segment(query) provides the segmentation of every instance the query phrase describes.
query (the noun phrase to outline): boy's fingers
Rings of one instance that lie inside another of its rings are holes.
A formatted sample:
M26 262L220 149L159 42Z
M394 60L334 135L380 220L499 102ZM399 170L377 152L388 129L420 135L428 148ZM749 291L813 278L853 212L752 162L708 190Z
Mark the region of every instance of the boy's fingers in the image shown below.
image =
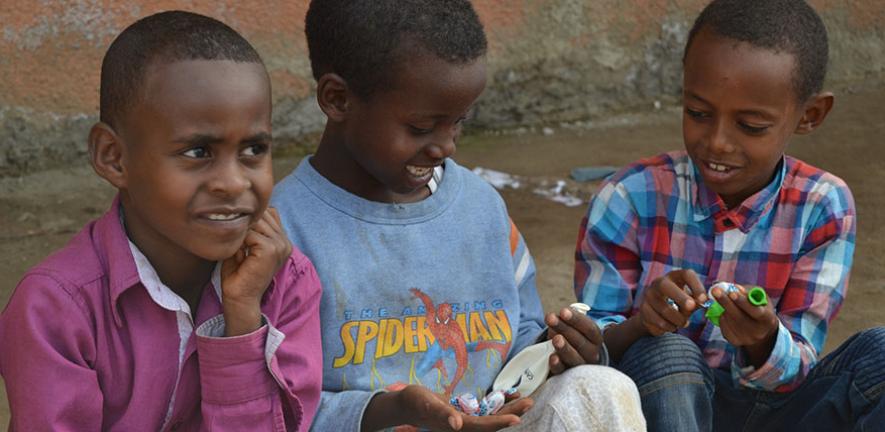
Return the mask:
M519 416L525 414L533 405L534 401L530 398L525 398L513 401L506 404L495 414L500 415L513 414Z
M268 207L263 218L267 220L269 225L273 228L275 232L280 233L284 232L279 214L276 209L272 207Z
M661 283L658 294L655 299L650 299L653 303L650 304L660 317L664 319L669 323L678 328L683 326L688 316L694 311L696 304L692 298L681 288L676 286L672 281L666 280ZM672 299L673 303L669 303L668 299Z
M660 316L653 308L649 306L642 311L643 316L642 319L644 323L658 329L657 335L664 333L674 332L677 328Z
M558 354L555 353L550 355L548 359L548 364L551 375L556 375L560 374L565 371L565 367L562 362Z
M519 417L513 414L509 414L499 415L499 414L484 416L470 416L463 414L464 426L461 430L465 432L494 432L520 423Z
M447 417L447 422L449 427L454 431L458 431L462 430L463 426L463 416L459 413L455 413L457 414L452 414Z
M668 278L664 278L660 284L659 292L665 302L669 297L679 308L676 315L690 315L696 307L696 303L692 297L684 290L682 281L674 281ZM673 323L674 325L681 326L682 320Z
M589 337L568 322L562 319L558 319L553 327L560 336L548 336L553 342L556 349L564 363L569 367L581 364L590 363L594 363L598 361L598 347L603 339L596 328L586 330L592 334ZM576 318L574 313L565 310L561 312L568 316L570 320L575 320ZM589 318L584 317L593 327L597 327ZM593 342L592 337L594 337L600 342Z
M461 430L463 427L463 418L460 412L456 410L453 406L440 400L437 396L432 394L428 397L430 400L428 408L436 413L437 418L441 420L453 430Z
M568 328L574 329L578 334L594 343L598 345L602 343L603 339L598 327L591 318L584 314L576 313L570 308L563 308L559 314L560 321L566 324ZM573 334L564 334L573 343L579 343L573 338Z
M766 306L756 306L750 303L746 295L740 295L734 302L738 307L741 310L748 316L752 319L758 321L762 319L766 314Z
M704 303L707 299L706 289L694 271L690 269L686 269L681 271L682 284L688 286L691 296L699 303Z
M565 367L571 367L597 361L595 350L587 347L587 345L593 345L590 341L582 337L584 345L579 347L571 344L562 334L553 339L553 344L556 351Z
M282 225L280 216L276 208L272 206L268 206L268 211L276 223L281 226Z
M277 238L276 232L270 225L268 221L263 218L260 219L250 227L250 231L254 231L269 239Z
M727 315L732 319L739 319L744 318L746 314L743 311L735 302L730 294L735 294L735 298L738 299L742 296L736 293L727 293L720 288L715 288L713 294L717 302L725 309L724 316Z

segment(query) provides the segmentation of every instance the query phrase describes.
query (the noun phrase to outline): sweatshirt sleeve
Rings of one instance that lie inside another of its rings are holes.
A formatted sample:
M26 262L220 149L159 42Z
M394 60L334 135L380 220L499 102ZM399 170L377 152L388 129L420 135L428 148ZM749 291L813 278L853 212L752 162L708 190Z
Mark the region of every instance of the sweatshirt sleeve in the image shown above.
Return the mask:
M536 288L536 271L534 262L526 243L516 226L511 219L510 224L510 251L514 267L514 276L518 290L520 308L519 327L510 352L511 357L528 346L538 342L537 340L545 326L543 319L543 308Z
M232 430L305 431L309 429L320 398L322 370L322 354L318 308L321 296L320 282L312 265L304 256L297 264L291 257L286 266L275 279L275 289L280 290L280 312L274 321L263 315L263 326L251 333L235 337L221 337L224 333L224 317L219 315L204 322L197 330L197 346L201 378L203 429L217 431Z
M59 431L100 430L102 426L102 412L103 398L96 372L93 368L96 353L92 327L85 311L64 285L49 274L29 273L18 285L0 319L0 372L4 378L12 417L9 424L9 430L34 431Z
M312 431L321 432L328 431L359 432L365 410L372 398L384 390L372 391L349 390L338 392L323 391L320 406L315 419L311 428Z

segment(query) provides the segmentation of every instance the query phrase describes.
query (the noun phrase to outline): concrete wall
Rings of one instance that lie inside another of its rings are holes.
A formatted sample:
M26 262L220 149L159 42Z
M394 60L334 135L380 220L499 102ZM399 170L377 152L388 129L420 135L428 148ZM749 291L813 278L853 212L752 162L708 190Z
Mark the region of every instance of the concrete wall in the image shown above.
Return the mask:
M323 116L315 107L302 24L308 0L224 1L196 0L120 0L1 0L0 9L0 177L67 164L85 164L85 135L97 115L100 60L114 35L137 18L166 9L187 9L219 18L243 33L263 55L272 76L275 102L275 134L281 143L296 143L322 127ZM691 20L707 1L703 0L474 0L490 39L490 81L479 105L475 125L494 128L566 122L646 108L658 99L665 104L677 102L681 77L681 52ZM881 79L885 72L885 0L811 0L828 25L831 39L831 82Z

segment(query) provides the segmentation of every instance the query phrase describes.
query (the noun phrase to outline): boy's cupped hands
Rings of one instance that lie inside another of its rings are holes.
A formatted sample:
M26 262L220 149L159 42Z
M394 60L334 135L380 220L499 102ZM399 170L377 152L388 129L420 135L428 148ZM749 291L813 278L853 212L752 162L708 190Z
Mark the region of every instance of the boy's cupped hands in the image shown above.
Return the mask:
M491 432L519 424L521 416L533 406L532 398L520 398L519 392L506 396L507 403L495 414L484 416L471 416L458 411L442 396L421 385L408 385L398 390L380 394L373 398L364 416L362 430L375 430L388 425L398 425L405 424L436 431Z

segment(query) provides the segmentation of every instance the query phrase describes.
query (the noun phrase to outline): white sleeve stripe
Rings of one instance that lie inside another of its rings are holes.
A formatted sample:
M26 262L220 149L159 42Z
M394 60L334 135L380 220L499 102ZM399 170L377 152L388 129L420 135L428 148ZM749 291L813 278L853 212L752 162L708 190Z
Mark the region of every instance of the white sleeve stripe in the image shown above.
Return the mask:
M523 254L515 273L515 279L517 286L521 283L527 272L529 267L530 261L531 261L529 252L527 251Z

